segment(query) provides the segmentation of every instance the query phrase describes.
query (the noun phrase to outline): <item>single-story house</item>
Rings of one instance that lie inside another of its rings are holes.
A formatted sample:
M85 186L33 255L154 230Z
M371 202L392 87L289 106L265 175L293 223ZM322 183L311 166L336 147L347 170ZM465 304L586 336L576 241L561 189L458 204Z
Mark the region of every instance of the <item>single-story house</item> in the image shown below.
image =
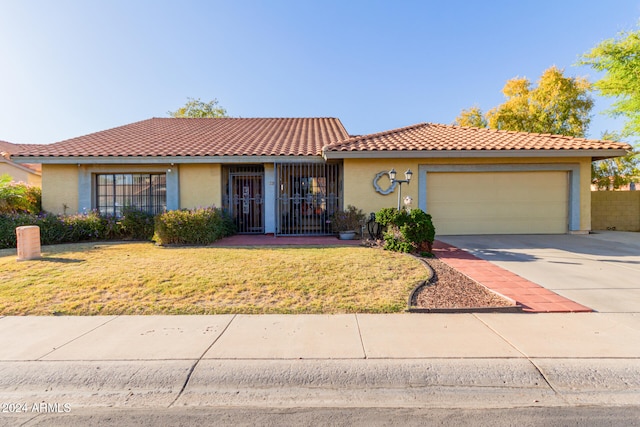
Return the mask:
M240 232L285 235L328 234L327 219L337 210L351 204L369 213L384 207L397 207L398 190L387 173L392 169L398 170L398 180L409 168L413 173L412 181L401 186L402 194L412 198L412 206L432 214L438 234L543 233L579 233L591 230L590 191L590 164L594 160L624 155L631 147L627 144L546 134L534 134L425 123L368 135L350 136L338 118L153 118L47 145L25 146L11 157L17 163L42 163L43 209L58 213L97 210L104 214L118 214L122 206L133 205L150 212L215 205L227 209L235 219Z
M41 167L37 164L19 164L11 160L11 154L19 151L21 146L19 145L0 140L0 176L7 174L12 177L13 182L22 182L36 186L41 186Z

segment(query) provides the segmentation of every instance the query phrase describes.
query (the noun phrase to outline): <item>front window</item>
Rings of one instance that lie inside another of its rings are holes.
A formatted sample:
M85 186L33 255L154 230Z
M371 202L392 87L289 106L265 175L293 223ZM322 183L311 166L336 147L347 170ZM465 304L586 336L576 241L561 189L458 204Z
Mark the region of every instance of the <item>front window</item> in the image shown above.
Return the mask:
M165 173L157 174L132 174L102 174L96 175L96 206L100 214L119 217L122 215L122 209L126 207L133 207L152 214L162 213L166 208L166 177Z

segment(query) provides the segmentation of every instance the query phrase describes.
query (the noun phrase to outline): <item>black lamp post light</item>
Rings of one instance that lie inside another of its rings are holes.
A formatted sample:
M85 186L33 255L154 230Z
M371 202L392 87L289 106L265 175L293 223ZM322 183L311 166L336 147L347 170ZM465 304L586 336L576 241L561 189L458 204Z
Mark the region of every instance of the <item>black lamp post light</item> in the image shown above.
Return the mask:
M409 168L405 173L405 180L396 179L397 173L393 167L389 172L389 176L392 184L397 182L399 185L398 201L398 205L397 209L400 210L401 206L402 192L402 184L406 182L409 186L413 173Z

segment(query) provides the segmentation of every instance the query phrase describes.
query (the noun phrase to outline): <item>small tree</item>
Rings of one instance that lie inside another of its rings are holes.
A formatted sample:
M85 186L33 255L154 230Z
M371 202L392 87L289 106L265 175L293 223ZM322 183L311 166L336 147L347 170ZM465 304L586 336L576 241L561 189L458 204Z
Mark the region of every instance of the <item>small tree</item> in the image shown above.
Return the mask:
M474 106L469 109L462 110L459 116L455 119L454 124L459 126L472 127L485 128L489 125L482 111L478 106Z
M591 85L586 79L578 77L565 77L563 71L554 66L543 72L535 87L528 78L514 78L507 81L502 91L506 98L505 102L490 110L484 116L478 106L462 111L455 121L458 125L514 131L557 134L578 137L585 137L590 121L590 114L593 107L593 100L590 94L591 90Z
M592 162L591 171L592 169L592 183L596 186L598 190L617 190L624 186L640 180L640 153L635 150L622 157L611 158ZM621 136L614 132L605 132L602 137L603 140L620 141Z
M218 100L214 98L214 99L207 103L202 101L198 97L197 99L188 97L187 103L182 107L174 111L169 111L168 114L175 118L221 118L228 117L226 109L218 105Z
M602 95L616 99L608 113L615 117L622 116L627 120L622 131L623 136L640 135L640 81L639 77L640 63L640 30L619 33L617 38L604 40L582 56L579 65L589 65L595 70L600 72L604 71L604 75L593 84Z

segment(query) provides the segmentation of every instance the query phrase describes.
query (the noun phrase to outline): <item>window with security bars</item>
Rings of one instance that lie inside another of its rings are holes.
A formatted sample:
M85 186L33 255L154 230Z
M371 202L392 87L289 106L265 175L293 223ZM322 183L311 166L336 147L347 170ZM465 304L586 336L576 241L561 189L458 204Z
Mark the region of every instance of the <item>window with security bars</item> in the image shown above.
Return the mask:
M166 208L166 175L162 173L155 174L151 173L130 173L126 174L102 174L96 175L96 207L101 215L121 217L122 209L126 207L133 207L152 214L162 213Z

